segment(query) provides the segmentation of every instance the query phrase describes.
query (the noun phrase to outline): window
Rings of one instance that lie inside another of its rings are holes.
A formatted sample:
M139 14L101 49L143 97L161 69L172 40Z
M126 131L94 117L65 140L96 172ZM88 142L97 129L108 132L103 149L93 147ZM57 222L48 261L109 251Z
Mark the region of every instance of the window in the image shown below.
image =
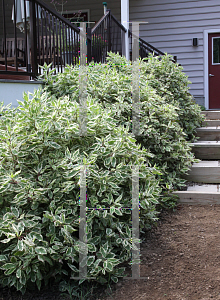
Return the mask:
M213 52L212 57L213 55L212 60L212 64L220 64L220 37L213 37L213 41L212 54Z

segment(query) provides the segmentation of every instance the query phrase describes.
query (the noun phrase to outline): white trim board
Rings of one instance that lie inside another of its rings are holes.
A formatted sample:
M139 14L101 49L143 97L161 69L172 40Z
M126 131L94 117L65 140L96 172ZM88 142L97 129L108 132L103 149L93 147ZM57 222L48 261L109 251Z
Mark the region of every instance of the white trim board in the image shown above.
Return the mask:
M218 29L210 29L204 30L203 35L204 33L204 89L205 103L205 107L208 111L209 107L209 88L208 84L209 80L208 71L208 34L211 33L220 33L220 28Z

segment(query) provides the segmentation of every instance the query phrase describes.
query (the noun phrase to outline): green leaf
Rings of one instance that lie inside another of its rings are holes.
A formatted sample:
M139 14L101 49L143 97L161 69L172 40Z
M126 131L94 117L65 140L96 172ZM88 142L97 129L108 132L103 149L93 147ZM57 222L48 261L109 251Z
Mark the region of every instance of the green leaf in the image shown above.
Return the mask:
M107 260L106 262L105 260L103 266L105 270L111 272L113 269L113 264Z
M8 269L12 269L16 266L12 263L8 263L4 264L1 268L1 269L10 270Z
M47 253L46 249L43 247L36 247L35 250L36 253L39 254L46 255Z
M107 254L107 252L102 246L100 249L100 253L101 253L103 258L105 258Z
M105 209L103 213L103 218L106 218L108 213L107 209Z
M34 282L36 281L36 273L32 271L31 270L30 276L31 274L31 281Z
M39 292L41 288L41 280L37 279L36 282Z
M116 189L120 189L119 188L114 182L108 182L108 184L112 187Z
M0 261L5 261L7 259L6 255L0 255Z
M115 208L115 213L118 215L122 216L123 215L121 211L121 209L117 208Z
M38 260L43 262L44 263L45 262L44 257L44 256L39 254L38 256Z
M111 163L114 168L116 165L116 159L117 158L113 157Z
M43 236L41 234L34 232L32 233L33 239L36 239L40 241L43 241Z
M44 260L47 262L52 266L53 266L53 262L52 261L49 257L45 256L44 255Z
M111 276L111 280L115 283L119 282L118 281L118 278L114 276Z
M79 272L79 271L74 265L67 263L71 270L75 272Z
M87 266L91 266L95 260L95 256L89 256L87 262Z
M23 240L23 242L27 245L31 247L35 246L35 243L30 239L26 236Z
M55 142L49 141L48 144L52 147L56 149L60 149L62 147L60 145Z
M112 229L110 228L106 228L106 234L109 235L112 233Z
M12 212L15 216L17 219L19 216L19 210L15 207L11 207L11 210Z
M91 252L96 252L96 246L92 243L88 244L87 243L88 250Z
M9 269L4 272L5 275L11 275L17 268L17 266L13 266L15 267Z
M115 207L110 207L110 213L113 215L115 211Z
M21 277L21 269L18 269L16 272L16 277L19 278Z
M53 194L51 190L48 190L48 195L51 200L53 198Z
M24 247L24 245L22 241L20 240L18 240L18 242L17 246L19 251L22 251Z

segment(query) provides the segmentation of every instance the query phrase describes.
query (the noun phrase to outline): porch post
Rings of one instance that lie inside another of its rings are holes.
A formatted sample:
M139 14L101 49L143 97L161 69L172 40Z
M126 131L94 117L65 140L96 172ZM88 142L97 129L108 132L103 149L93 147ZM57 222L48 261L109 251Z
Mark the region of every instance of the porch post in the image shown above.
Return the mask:
M30 27L31 45L31 56L32 72L34 73L34 77L36 78L38 74L37 54L37 41L36 16L36 6L35 8L36 3L35 0L31 0L30 3Z
M129 0L121 0L121 23L127 30L128 31L124 34L123 35L124 38L122 38L122 55L124 55L128 61L130 59L129 50L129 37L128 33L129 27Z

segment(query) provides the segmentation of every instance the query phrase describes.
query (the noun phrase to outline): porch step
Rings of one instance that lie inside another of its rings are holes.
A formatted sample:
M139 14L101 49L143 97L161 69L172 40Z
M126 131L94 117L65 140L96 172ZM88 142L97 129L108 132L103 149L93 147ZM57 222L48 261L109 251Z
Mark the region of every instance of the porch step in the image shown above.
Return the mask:
M202 111L201 114L205 115L206 119L209 120L220 120L220 111L216 110L212 111Z
M202 126L207 127L215 127L220 126L220 120L206 120L202 122Z
M202 128L197 128L197 136L201 139L199 140L212 141L219 141L220 139L220 127L200 127Z
M188 173L184 178L189 181L188 186L186 191L177 191L172 193L179 196L178 202L184 204L197 205L201 205L220 204L220 111L203 111L202 114L206 115L206 119L203 123L203 127L197 129L197 135L200 139L196 142L191 144L192 146L192 150L194 153L196 158L203 160L198 163L194 163Z
M179 196L179 198L178 202L182 204L197 205L205 205L216 204L220 204L220 198L219 185L217 184L201 184L203 185L194 184L193 186L189 186L186 191L177 191L172 194L174 194Z
M195 157L199 159L210 160L210 159L215 160L220 160L220 142L216 141L198 141L196 142L191 144L192 146L192 151L195 155Z
M189 181L199 183L199 182L204 183L210 183L214 184L215 183L219 183L220 185L220 161L201 161L201 162L193 164L190 171L189 170L188 175L184 176L185 179Z

